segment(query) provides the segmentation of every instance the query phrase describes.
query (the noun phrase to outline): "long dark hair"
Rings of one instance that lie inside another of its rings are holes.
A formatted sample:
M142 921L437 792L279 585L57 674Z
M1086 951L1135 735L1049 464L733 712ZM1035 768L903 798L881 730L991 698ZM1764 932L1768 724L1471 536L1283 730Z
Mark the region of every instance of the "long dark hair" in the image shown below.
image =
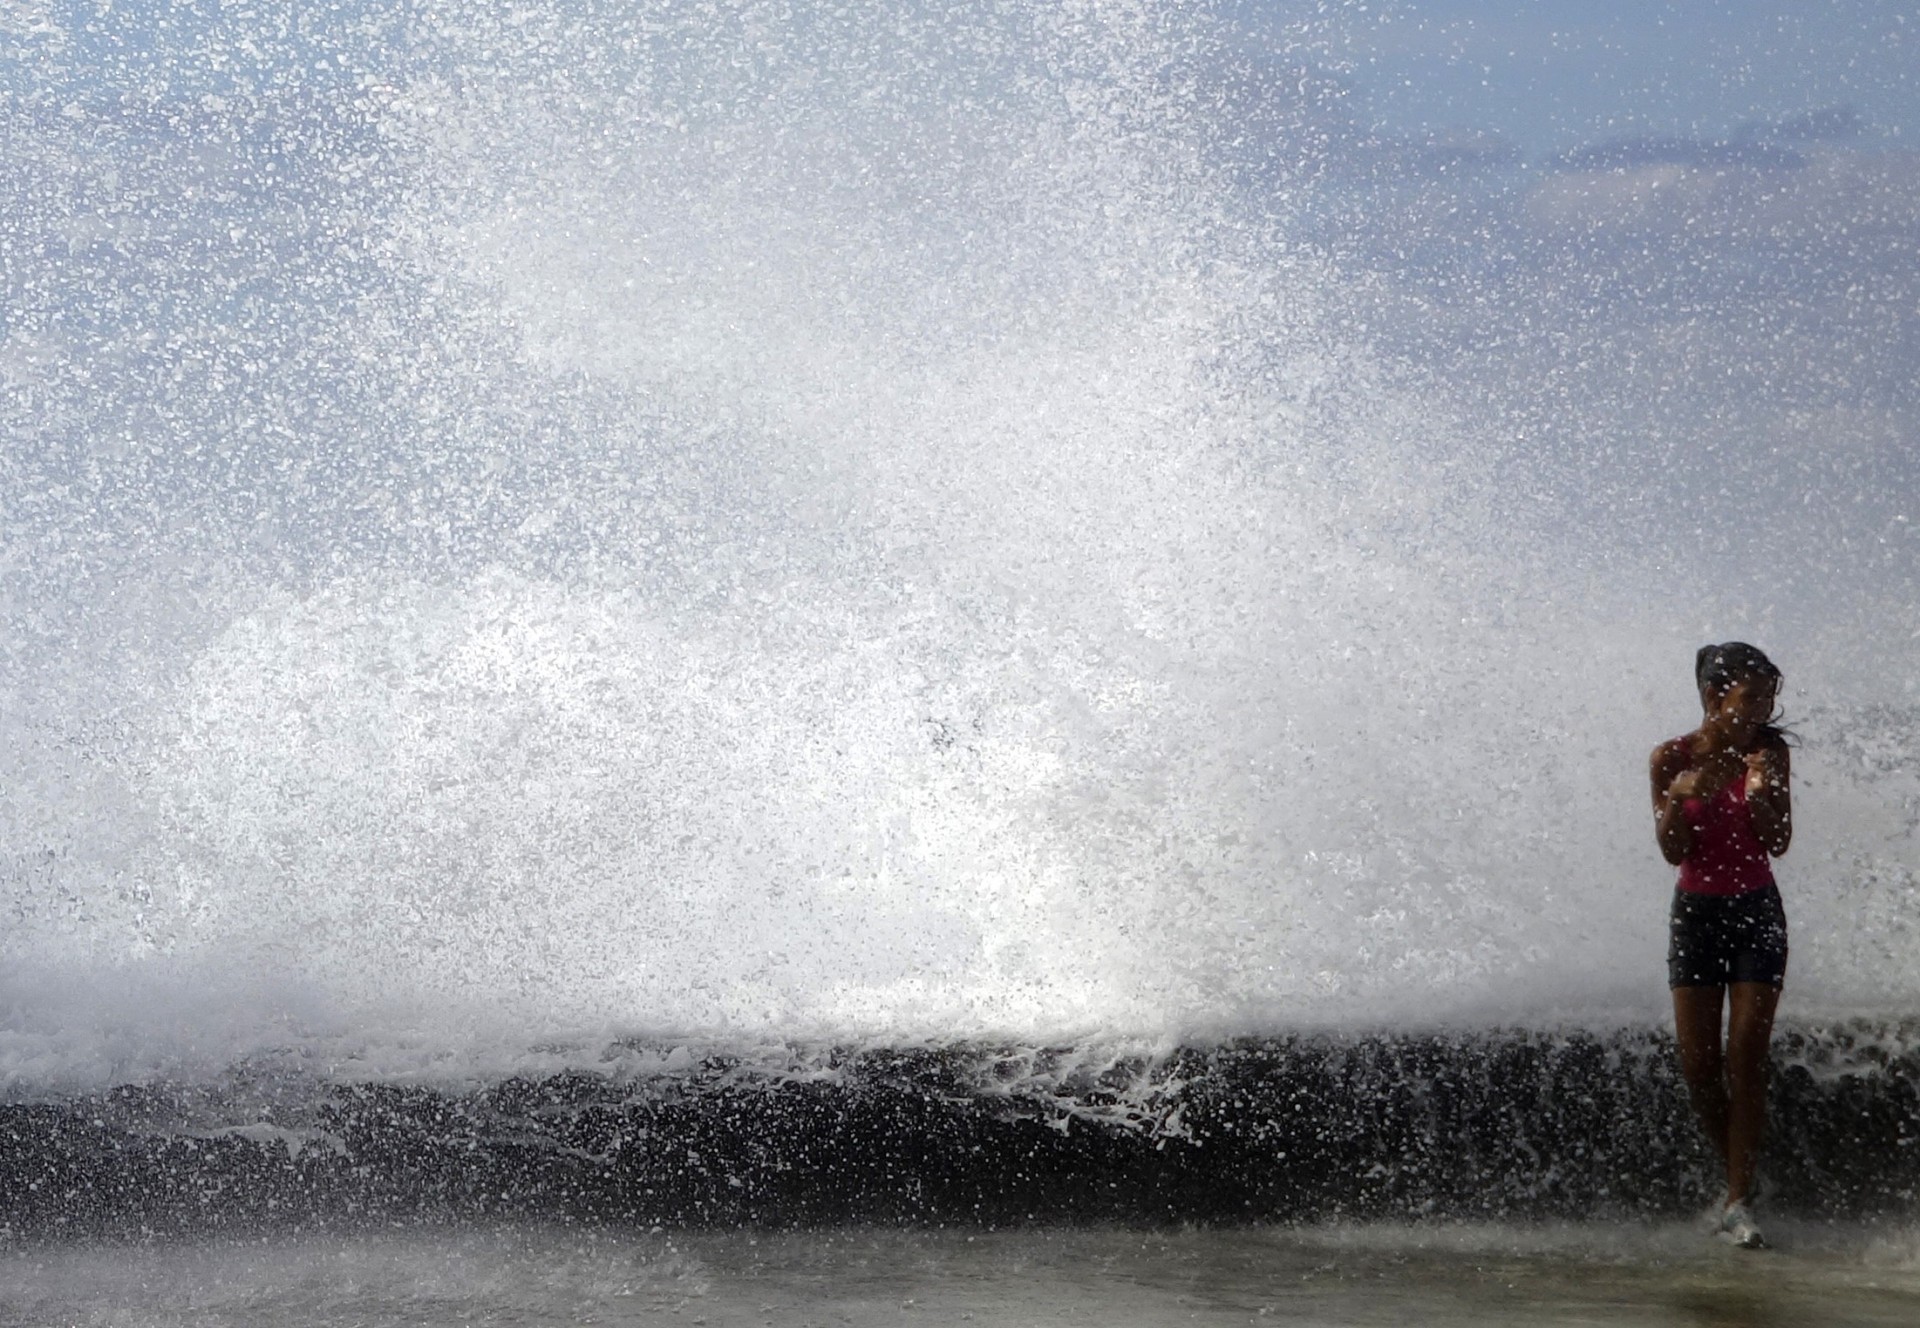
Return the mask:
M1703 698L1721 695L1741 681L1762 680L1778 687L1782 680L1781 671L1761 649L1746 642L1731 641L1701 647L1696 656L1695 670L1696 682ZM1793 734L1778 722L1783 716L1777 713L1760 727L1760 736L1765 745L1786 744Z

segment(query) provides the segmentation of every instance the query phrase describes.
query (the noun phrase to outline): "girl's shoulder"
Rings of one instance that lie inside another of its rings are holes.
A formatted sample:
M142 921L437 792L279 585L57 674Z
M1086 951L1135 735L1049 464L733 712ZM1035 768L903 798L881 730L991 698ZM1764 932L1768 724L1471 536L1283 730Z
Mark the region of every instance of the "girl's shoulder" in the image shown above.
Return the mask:
M1693 757L1693 747L1694 733L1690 732L1663 741L1654 747L1650 760L1655 767L1668 766L1677 769L1691 764Z

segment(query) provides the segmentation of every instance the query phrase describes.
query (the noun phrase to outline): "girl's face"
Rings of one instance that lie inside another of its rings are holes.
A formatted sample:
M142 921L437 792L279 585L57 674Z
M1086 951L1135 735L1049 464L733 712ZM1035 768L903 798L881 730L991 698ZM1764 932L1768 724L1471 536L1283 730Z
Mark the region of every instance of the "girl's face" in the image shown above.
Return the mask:
M1775 712L1778 684L1775 680L1760 678L1740 679L1725 691L1716 695L1709 692L1704 698L1707 718L1731 733L1749 733L1768 722Z

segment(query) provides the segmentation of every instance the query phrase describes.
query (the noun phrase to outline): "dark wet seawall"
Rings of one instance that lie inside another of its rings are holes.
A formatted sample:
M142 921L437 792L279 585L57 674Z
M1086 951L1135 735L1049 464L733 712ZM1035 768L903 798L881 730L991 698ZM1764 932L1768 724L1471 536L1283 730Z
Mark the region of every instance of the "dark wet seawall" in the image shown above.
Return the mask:
M565 1073L460 1091L388 1084L269 1083L241 1073L222 1085L123 1087L98 1097L0 1107L0 1220L13 1238L531 1216L567 1220L713 1225L1247 1222L1409 1216L1517 1218L1677 1215L1702 1204L1713 1181L1663 1035L1635 1030L1609 1035L1509 1031L1458 1034L1299 1036L1179 1049L1161 1058L1087 1063L1074 1051L962 1046L907 1050L792 1050L787 1065L714 1053L646 1074ZM1767 1173L1773 1209L1807 1215L1864 1216L1910 1209L1920 1185L1920 1061L1902 1028L1853 1025L1788 1030L1777 1041Z

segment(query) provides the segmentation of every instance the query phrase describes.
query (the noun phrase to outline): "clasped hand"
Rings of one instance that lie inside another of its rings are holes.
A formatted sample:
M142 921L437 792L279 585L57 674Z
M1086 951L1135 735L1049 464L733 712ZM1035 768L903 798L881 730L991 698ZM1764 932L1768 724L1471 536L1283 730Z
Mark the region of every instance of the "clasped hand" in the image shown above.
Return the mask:
M1705 758L1699 765L1680 772L1669 785L1669 796L1676 798L1703 798L1715 796L1734 779L1744 773L1748 795L1757 794L1774 781L1771 756L1765 749L1743 755L1729 750L1720 750Z

